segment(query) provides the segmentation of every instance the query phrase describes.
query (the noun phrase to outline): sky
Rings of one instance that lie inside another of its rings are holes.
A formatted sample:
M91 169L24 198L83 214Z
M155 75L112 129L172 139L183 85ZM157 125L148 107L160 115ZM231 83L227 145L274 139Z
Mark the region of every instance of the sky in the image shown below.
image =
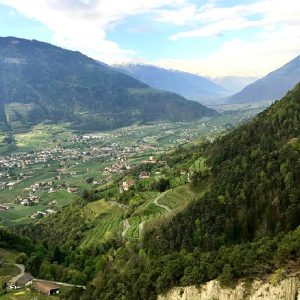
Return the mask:
M44 41L72 50L77 50L95 59L108 63L137 62L156 65L212 77L233 76L263 76L281 66L300 54L300 0L294 0L147 0L7 0L0 0L0 36L13 36Z

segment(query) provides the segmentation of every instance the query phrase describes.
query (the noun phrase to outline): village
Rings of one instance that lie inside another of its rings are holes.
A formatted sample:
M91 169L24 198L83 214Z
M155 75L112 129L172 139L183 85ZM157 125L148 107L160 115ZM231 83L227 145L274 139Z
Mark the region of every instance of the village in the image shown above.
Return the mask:
M165 162L157 161L152 157L158 157L163 153L192 140L199 135L199 131L205 130L209 133L222 129L215 125L204 122L189 127L182 124L175 124L161 123L149 125L135 125L111 131L80 134L76 133L60 136L55 135L55 142L47 147L38 147L25 151L16 151L10 154L0 154L0 219L6 220L6 213L10 220L11 214L19 216L18 211L24 210L21 220L30 219L39 219L50 214L56 213L62 206L67 204L77 197L81 198L84 189L103 185L139 164L143 162L154 163L164 166ZM140 180L149 178L151 174L145 171L138 174ZM126 191L133 183L129 181L124 187L120 186L120 191ZM207 139L211 139L211 134L208 134ZM33 136L38 135L34 131ZM29 212L24 216L25 211Z
M16 196L8 202L2 201L0 205L0 211L7 211L12 210L17 206L29 207L38 206L42 203L41 195L55 193L63 190L71 194L75 193L79 190L76 185L68 183L68 178L83 176L81 171L72 171L72 168L93 162L102 163L106 165L102 170L99 166L99 174L107 180L111 180L114 175L121 174L136 164L128 163L133 159L137 159L148 153L152 154L162 151L163 149L142 139L130 145L115 142L111 142L112 138L119 138L119 135L111 136L110 134L98 133L96 134L74 135L67 140L68 147L59 145L52 148L35 151L28 153L16 153L0 156L0 191L16 191ZM30 218L34 219L38 219L57 212L55 200L52 205L48 203L44 209L36 211L30 214ZM53 177L44 181L34 181L34 177L42 171L48 169L53 171ZM94 185L99 185L105 183L105 179L95 178L90 183ZM120 135L126 137L126 131L122 130ZM27 181L31 183L26 185Z

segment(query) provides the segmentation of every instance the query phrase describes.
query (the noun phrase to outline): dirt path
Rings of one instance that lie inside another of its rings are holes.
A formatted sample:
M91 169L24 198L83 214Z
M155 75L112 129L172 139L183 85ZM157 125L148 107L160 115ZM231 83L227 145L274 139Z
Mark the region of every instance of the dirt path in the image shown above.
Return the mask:
M164 196L168 191L166 191L162 193L153 200L154 205L156 205L156 206L164 209L168 212L171 212L171 210L168 206L158 203L158 200ZM122 233L123 240L124 239L126 238L126 234L130 226L128 219L124 219L123 222L124 229ZM143 232L144 226L144 224L148 221L142 221L139 225L139 236L140 238Z
M166 210L168 211L166 212L171 212L171 209L169 207L158 203L158 200L164 196L168 191L167 191L165 192L164 192L157 197L153 202L155 205Z
M128 219L124 219L126 220L123 220L123 223L124 229L122 233L122 237L125 238L126 236L126 234L128 230L130 227L130 225Z
M19 268L20 272L17 276L13 277L9 282L9 284L13 284L24 275L25 271L25 266L22 264L15 264L16 267Z
M142 221L139 225L139 239L141 236L143 231L144 225L146 221Z
M159 202L158 204L158 200L164 196L168 191L165 192L161 194L157 197L154 199L153 203L157 206L164 209L168 212L171 212L171 210L168 206L160 204ZM144 224L148 221L144 221L139 224L139 236L140 238L143 232L144 226Z

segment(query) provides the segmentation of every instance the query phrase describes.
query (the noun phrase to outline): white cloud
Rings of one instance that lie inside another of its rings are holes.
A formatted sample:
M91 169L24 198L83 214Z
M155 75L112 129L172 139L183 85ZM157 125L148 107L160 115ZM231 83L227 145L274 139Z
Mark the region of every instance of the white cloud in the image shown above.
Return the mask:
M184 4L184 0L154 0L150 1L144 0L140 0L118 1L118 3L110 0L17 0L0 0L0 3L13 8L20 13L28 17L36 20L46 25L53 33L53 42L57 45L65 47L69 49L78 50L95 58L109 63L116 60L124 59L129 56L134 54L134 51L126 49L121 49L118 44L107 39L106 32L107 28L129 16L144 13L167 6L176 6Z
M171 40L175 41L182 38L199 37L208 37L221 35L223 33L227 31L240 30L242 30L246 28L256 27L260 27L263 23L260 21L249 21L245 18L241 17L235 17L231 19L218 21L198 29L193 30L176 34L170 37Z
M221 48L205 57L191 60L187 59L177 60L163 59L151 62L152 63L164 67L182 70L208 76L228 76L232 75L241 76L262 76L278 68L300 54L300 25L295 25L288 24L279 29L259 34L256 41L246 41L239 39L229 41L223 44Z
M217 7L216 4L211 3L208 5L199 7L193 6L189 6L189 14L186 13L185 8L175 11L169 10L162 11L158 17L158 20L162 22L170 22L177 25L187 25L192 23L197 28L186 31L179 32L171 36L170 39L174 41L183 38L204 37L215 36L227 31L237 31L249 28L258 27L262 30L266 30L275 25L283 25L287 23L300 24L300 7L299 0L289 0L288 4L285 0L263 0L248 4L231 6L232 7Z
M155 21L164 22L174 26L179 31L172 35L165 43L172 43L175 49L177 40L189 38L203 39L205 45L206 38L214 38L226 32L239 31L240 38L233 40L228 40L221 46L205 57L191 60L184 58L180 60L161 59L154 62L159 65L201 74L214 76L231 75L261 76L288 61L300 53L300 7L299 0L259 0L246 4L235 5L230 7L218 7L218 0L209 0L204 4L191 3L187 0L130 0L126 1L94 0L0 0L0 3L10 7L22 14L46 25L53 33L53 43L66 48L80 51L94 58L108 63L134 60L137 56L141 57L144 53L136 53L131 49L123 49L115 42L108 39L107 34L108 29L132 16L150 12ZM248 28L257 28L259 33L249 41L242 31Z
M205 38L214 38L229 31L234 32L239 32L240 38L227 41L208 55L195 60L184 59L180 60L161 59L153 63L163 66L211 76L235 75L248 76L261 76L279 67L293 58L300 54L300 5L299 0L264 0L253 2L249 4L237 5L230 7L218 7L216 3L210 3L211 5L207 7L191 7L188 17L183 10L177 10L175 15L173 11L160 11L159 20L163 22L172 22L177 25L185 25L193 28L192 29L179 32L169 37L175 44L178 40L186 38L202 38L205 44ZM252 37L252 41L248 40L248 36L243 34L243 29L254 28L258 29L256 36ZM177 22L179 18L182 22Z

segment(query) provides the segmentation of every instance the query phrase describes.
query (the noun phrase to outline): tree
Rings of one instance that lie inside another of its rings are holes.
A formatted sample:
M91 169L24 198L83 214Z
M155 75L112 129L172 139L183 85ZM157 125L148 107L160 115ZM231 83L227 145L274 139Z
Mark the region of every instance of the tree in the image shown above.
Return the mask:
M21 264L27 264L28 260L28 257L26 253L22 252L20 253L19 253L16 259L16 263Z
M11 134L10 134L6 136L5 136L2 142L4 144L11 145L15 145L16 143L15 137Z
M221 285L226 286L227 286L231 285L234 278L233 272L232 268L230 264L227 264L223 267L223 271L219 278Z

